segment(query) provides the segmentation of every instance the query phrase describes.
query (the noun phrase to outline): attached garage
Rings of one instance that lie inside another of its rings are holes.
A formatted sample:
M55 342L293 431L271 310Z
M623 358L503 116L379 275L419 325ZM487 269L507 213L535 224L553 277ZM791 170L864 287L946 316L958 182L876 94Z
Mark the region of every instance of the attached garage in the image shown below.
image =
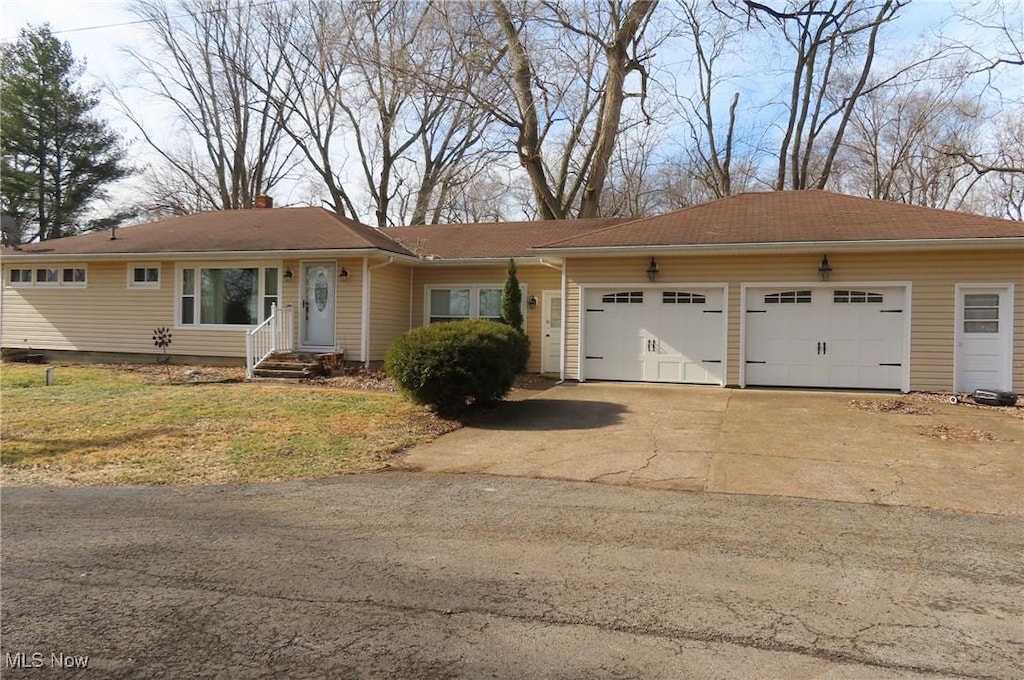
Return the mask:
M725 385L726 333L725 286L697 285L628 286L584 288L581 292L583 303L583 379L590 379Z
M748 286L744 292L744 342L743 361L745 385L885 389L909 389L907 376L909 297L906 285L845 284L834 286L805 285Z

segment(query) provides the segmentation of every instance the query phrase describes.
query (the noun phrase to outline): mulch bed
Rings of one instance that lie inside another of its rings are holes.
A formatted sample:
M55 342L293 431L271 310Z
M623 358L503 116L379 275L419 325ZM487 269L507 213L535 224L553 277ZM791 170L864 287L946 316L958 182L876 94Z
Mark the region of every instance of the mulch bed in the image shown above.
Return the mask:
M910 415L932 415L934 410L926 406L917 404L901 399L878 400L851 400L848 404L852 407L860 410L884 413L896 413Z
M949 405L953 393L928 393L920 392L907 394L902 397L882 400L852 400L847 404L853 409L882 413L913 415L934 415L935 409L929 405L940 404ZM957 406L988 411L996 411L1018 419L1024 419L1024 405L996 407L973 403L970 398L961 396L961 400Z
M990 433L972 428L966 428L957 426L941 425L936 425L925 429L921 434L927 436L944 440L969 441L979 442L994 441L995 437Z

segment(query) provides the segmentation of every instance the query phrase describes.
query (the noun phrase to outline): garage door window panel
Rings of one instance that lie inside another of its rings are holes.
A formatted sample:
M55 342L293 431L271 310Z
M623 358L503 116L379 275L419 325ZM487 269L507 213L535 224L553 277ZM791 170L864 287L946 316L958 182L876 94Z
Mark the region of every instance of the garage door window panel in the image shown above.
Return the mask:
M706 304L706 296L696 293L673 291L664 291L662 294L662 304Z
M629 291L625 292L619 292L607 294L602 296L602 303L609 304L643 304L644 300L644 295L643 291Z
M801 290L797 291L786 291L769 294L764 296L764 304L810 304L812 301L812 292L809 290Z
M840 304L884 303L884 295L880 293L862 291L840 290L833 291L833 302Z

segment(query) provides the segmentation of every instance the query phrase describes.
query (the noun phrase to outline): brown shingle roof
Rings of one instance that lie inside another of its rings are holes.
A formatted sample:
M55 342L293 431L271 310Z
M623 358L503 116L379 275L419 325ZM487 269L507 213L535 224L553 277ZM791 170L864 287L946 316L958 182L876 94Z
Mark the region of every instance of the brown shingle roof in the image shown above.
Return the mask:
M548 220L544 221L460 224L394 227L382 229L382 233L401 243L410 250L422 256L434 256L444 259L527 257L531 248L544 243L578 236L626 221L620 218L596 218L575 220Z
M609 248L639 246L673 246L846 241L893 241L902 240L1024 237L1024 223L994 218L862 198L818 190L745 193L663 215L631 221L579 236L548 242L535 251L540 254L546 249L558 250L576 248Z
M4 257L20 254L41 254L70 255L188 253L378 249L396 254L411 255L407 250L375 229L317 207L219 211L207 212L118 229L115 240L111 240L109 230L25 245L18 250L4 250Z

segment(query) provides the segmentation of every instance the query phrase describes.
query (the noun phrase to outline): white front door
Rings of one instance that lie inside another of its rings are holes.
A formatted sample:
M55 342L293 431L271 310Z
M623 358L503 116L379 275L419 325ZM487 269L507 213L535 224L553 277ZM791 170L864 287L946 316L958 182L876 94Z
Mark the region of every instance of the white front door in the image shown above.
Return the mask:
M979 389L1012 390L1012 287L1008 285L1002 286L985 286L963 285L957 287L955 370L955 391L968 392Z
M750 288L746 293L744 380L745 385L886 389L902 389L904 382L905 328L907 311L906 288L854 284L840 287L797 286Z
M301 326L301 341L303 346L331 348L335 347L335 263L304 263L302 267L303 278L300 322Z
M560 291L543 291L542 314L543 319L542 368L542 373L559 373L561 369L562 335L562 297Z

